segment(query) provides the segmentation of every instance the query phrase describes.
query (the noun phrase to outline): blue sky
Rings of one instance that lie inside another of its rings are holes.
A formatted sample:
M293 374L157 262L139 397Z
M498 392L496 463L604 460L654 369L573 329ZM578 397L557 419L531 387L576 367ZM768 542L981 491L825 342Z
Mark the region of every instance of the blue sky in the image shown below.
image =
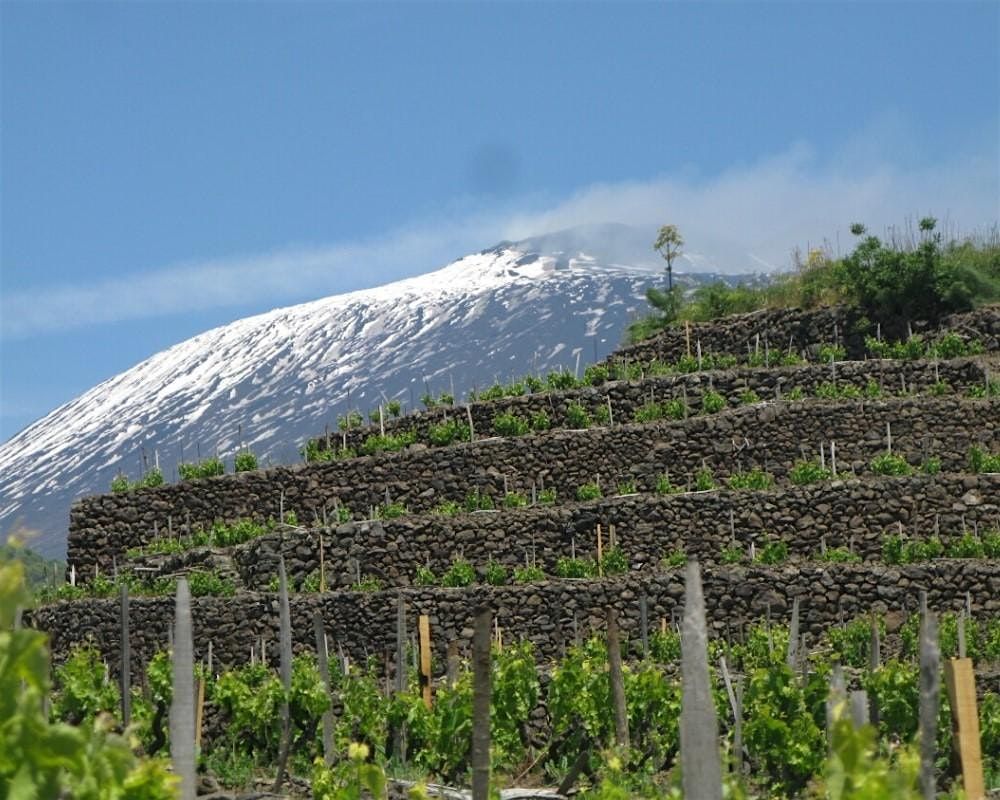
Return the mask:
M248 314L425 271L498 241L584 222L679 222L691 247L722 268L745 269L731 254L750 254L760 264L783 266L792 248L839 236L857 218L878 227L932 212L963 232L998 222L1000 212L1000 3L977 3L299 3L7 3L0 5L2 33L0 180L0 440L94 385L174 342Z

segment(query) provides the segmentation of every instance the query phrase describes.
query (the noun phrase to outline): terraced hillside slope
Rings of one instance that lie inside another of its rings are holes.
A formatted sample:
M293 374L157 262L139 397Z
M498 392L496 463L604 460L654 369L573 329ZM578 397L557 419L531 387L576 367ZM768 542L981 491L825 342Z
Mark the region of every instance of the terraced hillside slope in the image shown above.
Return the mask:
M466 404L444 401L423 412L393 417L383 405L370 423L346 419L342 431L315 430L303 464L210 477L86 498L73 505L67 556L78 586L61 588L30 616L34 625L51 632L55 659L62 662L81 638L90 637L112 667L120 645L119 585L128 584L131 656L143 665L167 646L174 580L187 574L194 592L195 657L212 660L217 670L239 666L277 647L279 618L276 589L280 562L289 572L295 650L314 650L316 614L342 663L372 664L373 676L394 675L400 607L411 622L426 614L439 677L456 654L469 654L475 609L492 607L503 642L530 641L537 661L549 664L602 628L610 608L617 613L629 660L648 654L650 633L669 634L683 604L683 563L696 557L703 566L705 597L712 633L722 641L743 644L757 623L788 621L794 607L806 644L827 648L856 620L880 615L896 648L923 591L930 609L967 616L1000 639L1000 308L959 317L897 349L907 358L875 358L860 329L838 311L752 315L672 332L585 369L579 379L565 372L538 374L482 390ZM986 690L996 692L1000 647L983 646ZM543 729L550 718L542 708L531 717Z

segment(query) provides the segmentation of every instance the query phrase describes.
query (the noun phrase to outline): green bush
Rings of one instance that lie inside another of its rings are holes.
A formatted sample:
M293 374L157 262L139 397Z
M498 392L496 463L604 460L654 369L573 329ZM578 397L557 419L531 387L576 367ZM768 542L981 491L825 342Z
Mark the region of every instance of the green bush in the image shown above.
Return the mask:
M493 499L488 495L482 494L477 487L475 490L467 494L464 505L466 511L471 512L485 510L495 510Z
M484 570L484 579L487 584L495 586L506 585L508 578L508 571L505 566L495 561L491 558L488 562Z
M441 577L440 582L442 586L455 588L468 586L475 582L476 576L476 572L470 563L463 558L455 558L449 568Z
M745 556L745 552L743 548L737 545L733 544L723 548L720 557L721 563L729 565L737 564L743 561Z
M425 587L428 586L433 586L437 584L437 578L430 566L422 565L417 567L413 585Z
M447 500L441 502L433 509L431 513L443 516L455 516L463 509L460 505L453 501Z
M373 517L377 520L385 520L398 518L407 515L409 511L405 504L399 501L395 502L385 503L375 507Z
M572 373L561 371L559 372L550 372L546 377L546 385L550 390L559 391L565 391L579 387L579 382Z
M125 475L121 473L115 476L111 483L111 489L112 493L122 493L144 488L149 488L163 485L165 481L162 472L159 468L155 467L146 471L143 476L136 481L129 481Z
M722 395L712 390L710 390L702 396L702 409L705 414L714 414L726 408L727 404L726 398Z
M868 666L871 640L871 620L863 618L858 618L842 625L829 628L826 633L826 637L832 649L835 659L844 665L860 669ZM885 640L885 622L881 619L877 622L881 635L881 640Z
M258 467L258 460L255 454L248 449L243 449L236 453L234 460L234 471L237 473L256 470Z
M342 431L347 431L356 428L361 428L364 424L364 419L362 415L359 411L353 410L342 415L338 415L337 422L338 429Z
M753 467L750 471L734 474L728 480L728 484L732 489L745 490L766 490L772 488L774 484L774 479L771 474L757 467Z
M567 422L570 428L581 429L585 429L590 427L592 423L590 415L579 403L574 402L569 405L566 412Z
M544 410L540 410L540 411L533 413L530 420L530 425L531 429L537 432L543 432L549 430L551 426L551 422L549 416Z
M797 461L793 466L789 474L789 478L792 483L796 485L806 485L829 479L833 476L830 470L822 466L814 460Z
M618 496L636 494L638 490L636 482L633 480L618 482L617 492Z
M513 575L514 584L524 584L541 581L545 580L546 576L542 569L534 565L527 565L523 567L515 569Z
M835 547L833 548L828 548L818 556L818 561L829 563L860 563L862 560L859 555L844 547Z
M869 464L873 472L879 475L904 476L912 474L913 470L912 468L903 457L897 454L887 452L875 457Z
M505 508L520 508L528 506L528 499L522 492L508 492L504 498L503 504Z
M969 452L969 463L971 471L975 473L991 473L1000 472L1000 453L996 454L992 454L977 446L972 446Z
M594 386L598 386L609 380L610 376L607 366L594 364L586 367L584 371L584 383Z
M603 496L599 485L595 482L590 482L577 487L576 496L577 501L589 501L601 498Z
M416 431L405 431L398 434L374 434L367 437L361 447L361 452L366 455L372 455L383 452L395 452L403 449L416 442Z
M363 577L351 587L353 591L369 593L377 592L382 590L383 586L382 580L375 576L363 576Z
M748 389L740 394L739 400L742 405L748 405L760 402L760 397L753 389Z
M538 503L545 505L551 505L555 504L557 497L555 488L545 488L538 491L537 498Z
M470 441L470 430L468 425L457 420L451 419L428 427L428 438L431 444L437 446L447 446L457 441Z
M556 561L555 574L561 578L589 578L594 577L597 573L597 565L593 560L579 557L575 558L565 557L561 557Z
M231 579L222 577L216 571L205 571L200 570L191 572L187 576L191 595L195 597L206 596L229 597L236 595L236 587Z
M757 560L761 563L767 565L777 565L783 563L787 560L789 551L787 543L778 539L773 540L769 540L757 554Z
M717 489L712 472L709 468L704 467L695 472L695 491L708 491Z
M617 575L626 573L629 569L629 563L627 557L620 547L616 546L605 551L600 561L601 569L605 576Z
M90 643L74 647L65 663L55 670L55 684L56 690L53 706L54 718L76 725L86 722L91 724L100 712L117 715L120 697L117 685L109 679L100 651Z
M687 562L687 556L683 548L679 548L670 552L661 559L661 567L669 569L684 566Z
M669 475L665 474L661 474L657 479L655 490L658 495L667 495L676 493L681 491L681 487L674 486L671 481Z
M196 463L184 463L178 464L178 474L181 480L191 480L219 476L225 474L225 468L223 462L218 458L213 456Z
M493 420L493 429L498 435L505 436L522 436L528 433L530 429L527 421L516 415L511 412L505 412L495 416Z

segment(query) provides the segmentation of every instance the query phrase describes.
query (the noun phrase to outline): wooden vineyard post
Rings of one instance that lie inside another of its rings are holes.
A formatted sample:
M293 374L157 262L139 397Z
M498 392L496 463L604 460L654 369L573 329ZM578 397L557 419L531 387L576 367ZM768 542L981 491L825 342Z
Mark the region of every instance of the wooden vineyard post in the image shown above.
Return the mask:
M402 695L406 690L407 677L406 660L406 644L407 638L405 604L406 603L401 592L397 598L396 641L394 690L397 694ZM405 763L406 757L406 729L405 722L400 724L400 729L395 732L394 741L395 756L401 763Z
M205 680L202 678L196 678L196 685L197 689L196 694L195 721L195 746L196 752L200 751L201 745L203 721L205 696Z
M627 749L630 743L621 652L617 616L617 611L610 607L607 611L607 639L609 675L615 724L615 738L617 746Z
M598 524L596 530L597 565L598 575L599 577L603 577L603 568L602 564L603 558L603 542L602 529L600 524Z
M921 592L921 606L923 613L920 630L919 717L920 761L920 785L922 794L925 800L933 800L936 796L936 784L934 770L936 751L936 727L938 715L940 684L940 655L936 615L927 608L926 594Z
M279 795L282 785L291 743L291 724L289 699L291 688L292 666L292 651L290 609L285 563L282 555L279 561L279 670L285 697L281 709L281 742L276 777L272 792Z
M131 720L131 705L130 701L131 673L129 602L128 585L124 583L121 586L121 682L120 686L121 692L121 702L123 726L127 728Z
M420 659L420 670L423 700L428 711L432 706L431 646L429 617L421 614L418 619Z
M684 796L701 800L722 800L722 781L718 739L718 725L709 677L707 647L707 629L699 563L693 560L688 562L686 570L684 614L682 632L682 701L680 723L680 761Z
M793 601L786 657L787 664L794 674L795 673L798 661L799 629L800 602L797 596Z
M961 768L966 800L983 800L985 792L974 674L972 660L968 658L958 658L945 661L945 678L953 724L953 740Z
M457 683L460 663L459 646L457 641L450 641L447 647L447 659L446 666L447 684L451 689Z
M648 611L648 598L644 593L640 598L639 604L640 612L640 629L643 657L649 658L649 634Z
M187 578L182 577L178 580L176 592L172 663L173 669L173 691L169 721L171 757L174 774L178 776L180 784L180 800L196 800L194 732L194 677L191 603Z
M491 732L490 728L491 682L491 610L487 608L478 608L475 615L473 642L473 677L472 744L471 762L472 772L472 800L489 800Z
M319 578L319 589L320 593L325 593L326 589L325 570L325 551L324 534L327 528L325 527L319 531L319 569L320 573ZM325 515L325 508L324 510L324 517Z
M316 644L317 662L320 674L327 697L331 697L331 686L329 668L329 657L323 621L320 612L316 611L313 616L313 627ZM333 730L334 722L332 708L328 707L324 714L322 722L323 728L323 742L324 762L327 766L331 766L334 760L333 739Z
M873 613L871 621L871 631L869 661L869 668L873 673L880 668L881 662L881 651L880 632L878 619ZM880 711L878 705L877 699L873 694L870 704L870 717L873 725L878 726L880 719Z

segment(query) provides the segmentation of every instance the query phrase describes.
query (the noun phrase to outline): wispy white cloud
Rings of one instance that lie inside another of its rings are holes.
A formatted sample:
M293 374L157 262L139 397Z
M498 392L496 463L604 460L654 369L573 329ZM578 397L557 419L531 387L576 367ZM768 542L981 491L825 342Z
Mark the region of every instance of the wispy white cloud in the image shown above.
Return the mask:
M248 256L184 263L87 285L46 286L3 293L1 330L4 338L21 338L54 330L243 304L259 304L269 308L293 298L315 297L374 285L425 271L503 239L516 239L582 224L616 222L645 226L672 222L681 228L689 248L706 268L735 272L786 266L792 249L827 242L849 248L848 224L860 220L875 230L932 212L962 232L996 224L1000 218L1000 158L995 143L986 143L949 158L919 164L897 121L889 119L854 137L834 158L819 159L806 144L794 144L783 153L709 177L667 175L645 180L591 185L558 202L525 201L532 210L472 215L410 226L375 240L318 247L297 247ZM893 157L893 143L906 159Z

